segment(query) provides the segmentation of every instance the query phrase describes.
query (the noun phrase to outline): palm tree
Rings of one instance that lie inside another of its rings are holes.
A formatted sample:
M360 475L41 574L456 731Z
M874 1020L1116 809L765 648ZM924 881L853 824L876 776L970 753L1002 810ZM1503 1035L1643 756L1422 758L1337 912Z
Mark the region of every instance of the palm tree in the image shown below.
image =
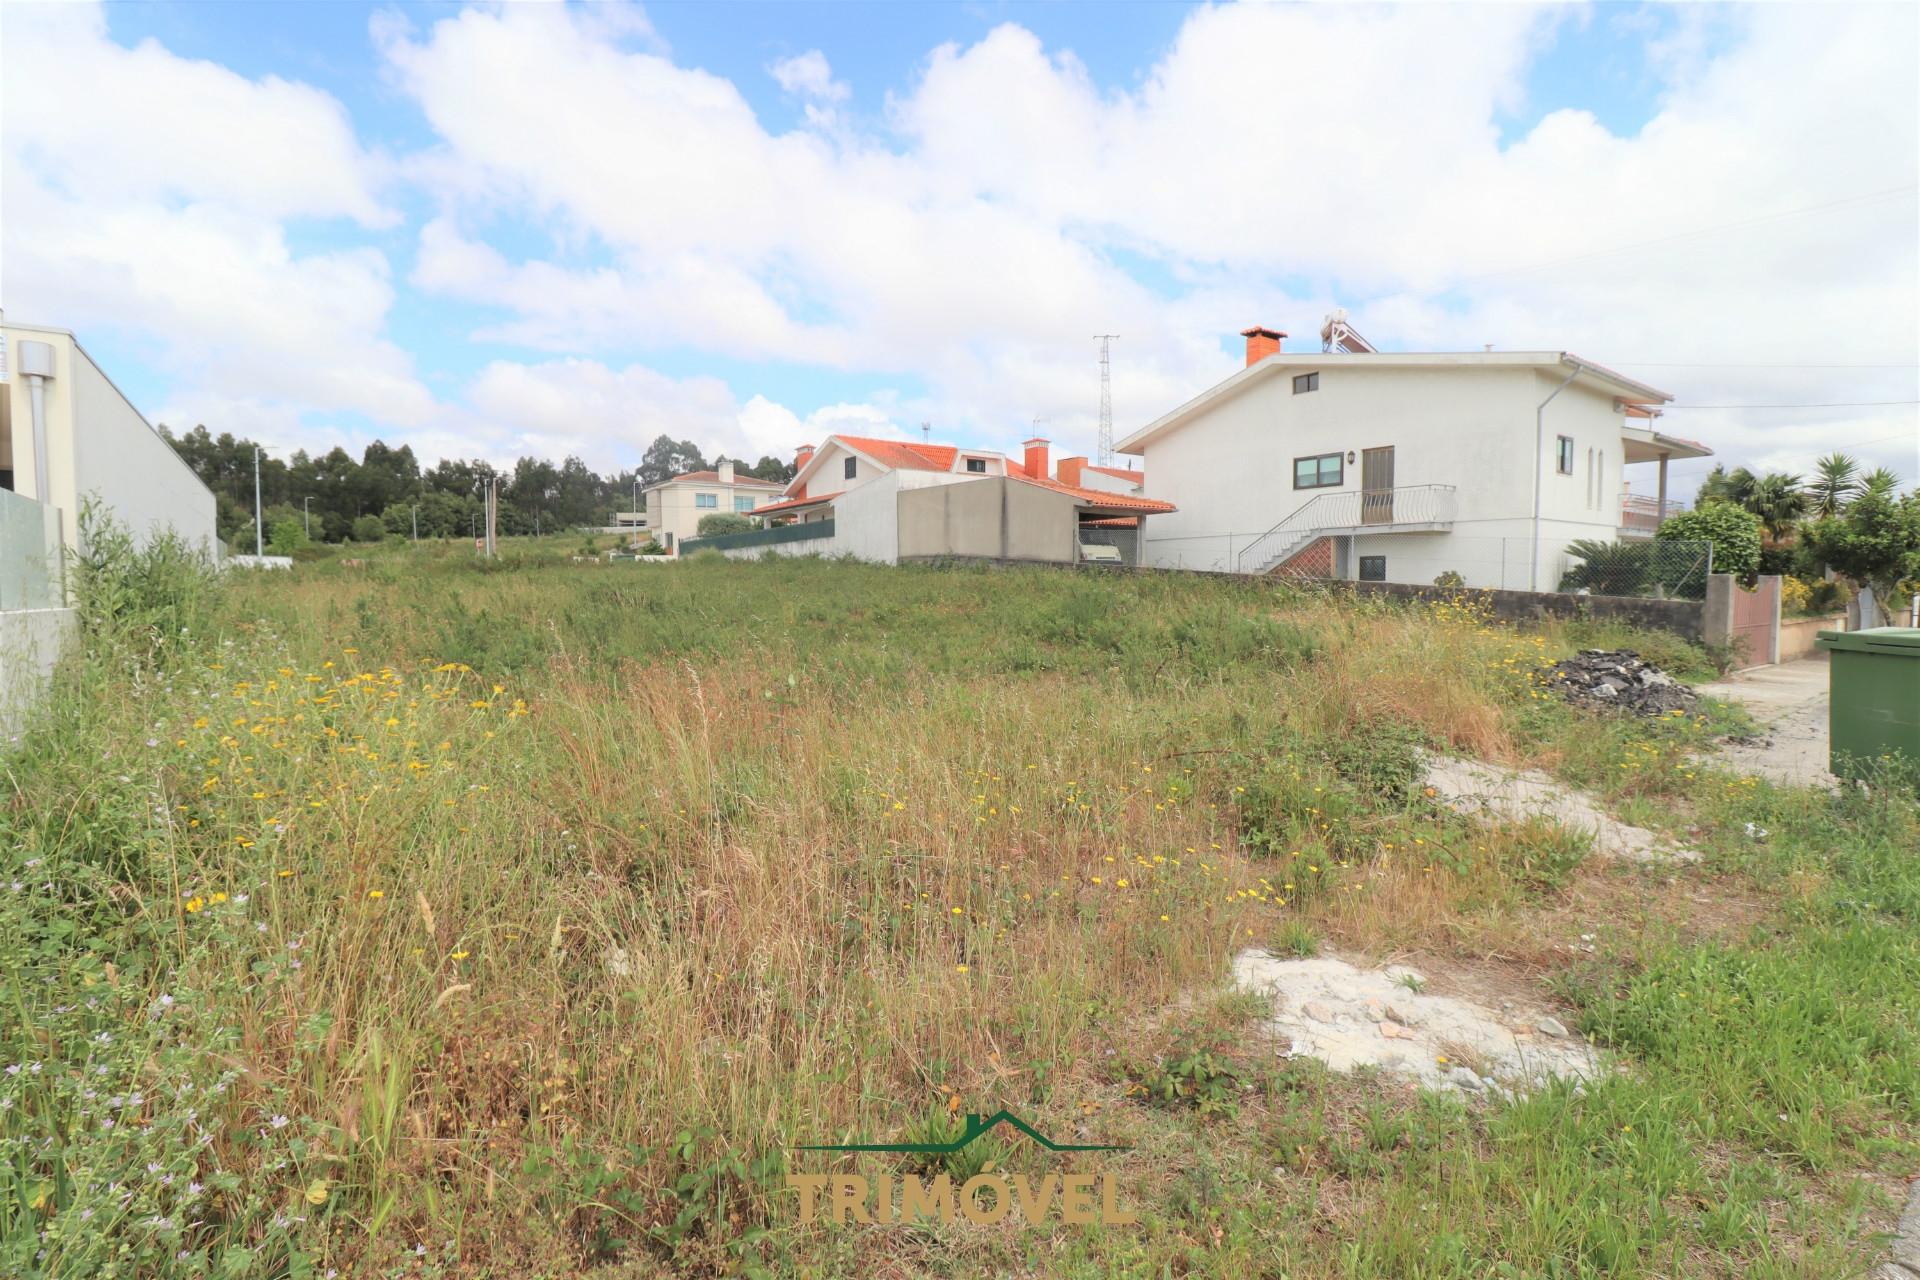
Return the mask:
M1754 482L1743 506L1760 518L1771 541L1778 545L1793 531L1806 510L1807 500L1800 476L1780 473L1770 473Z
M1808 513L1816 518L1826 518L1837 514L1859 490L1858 461L1843 453L1835 452L1820 459L1816 465L1816 476L1807 493Z
M1861 496L1870 493L1887 498L1894 498L1898 493L1901 482L1900 476L1886 467L1879 467L1864 476L1859 483L1858 492Z
M1752 472L1744 466L1736 468L1730 472L1720 465L1716 465L1704 480L1696 498L1696 505L1716 500L1729 502L1744 507L1748 506L1758 482Z

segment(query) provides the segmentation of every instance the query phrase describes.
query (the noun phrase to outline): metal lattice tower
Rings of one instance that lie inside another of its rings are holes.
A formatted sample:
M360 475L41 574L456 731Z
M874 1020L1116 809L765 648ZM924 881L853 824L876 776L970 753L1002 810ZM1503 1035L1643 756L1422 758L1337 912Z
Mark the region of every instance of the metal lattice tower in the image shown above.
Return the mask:
M1112 421L1110 363L1110 341L1119 338L1118 334L1093 335L1100 344L1100 405L1097 455L1098 465L1111 466L1115 460Z

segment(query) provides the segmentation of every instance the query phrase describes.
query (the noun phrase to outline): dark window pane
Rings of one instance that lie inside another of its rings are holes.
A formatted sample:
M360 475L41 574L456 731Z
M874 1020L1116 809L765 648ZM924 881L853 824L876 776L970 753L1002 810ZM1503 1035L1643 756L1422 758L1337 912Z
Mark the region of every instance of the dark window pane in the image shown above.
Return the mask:
M849 480L856 478L856 468L857 460L853 457L847 457L844 461L844 478Z
M1359 579L1363 581L1386 581L1386 556L1361 556L1359 560Z

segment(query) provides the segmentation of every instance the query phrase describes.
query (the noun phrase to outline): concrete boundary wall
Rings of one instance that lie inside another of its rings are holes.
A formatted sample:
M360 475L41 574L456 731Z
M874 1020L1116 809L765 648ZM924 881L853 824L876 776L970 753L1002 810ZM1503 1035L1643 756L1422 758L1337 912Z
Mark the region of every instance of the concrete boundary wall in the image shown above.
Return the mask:
M1380 596L1404 600L1443 599L1466 596L1487 602L1496 617L1509 621L1537 621L1549 618L1615 618L1639 626L1665 629L1697 642L1707 640L1703 619L1704 608L1701 601L1490 589L1461 589L1407 584L1366 582L1328 583L1333 589L1350 591L1357 595Z

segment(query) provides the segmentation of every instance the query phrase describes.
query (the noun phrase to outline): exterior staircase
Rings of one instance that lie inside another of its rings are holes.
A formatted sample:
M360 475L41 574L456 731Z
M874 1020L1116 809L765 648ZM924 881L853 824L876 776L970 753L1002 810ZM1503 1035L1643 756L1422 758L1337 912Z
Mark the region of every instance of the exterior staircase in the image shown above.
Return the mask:
M1314 496L1237 554L1236 566L1241 573L1260 575L1275 573L1304 577L1333 576L1332 538L1371 533L1447 532L1452 527L1457 499L1454 485L1419 485L1377 490L1347 490Z

